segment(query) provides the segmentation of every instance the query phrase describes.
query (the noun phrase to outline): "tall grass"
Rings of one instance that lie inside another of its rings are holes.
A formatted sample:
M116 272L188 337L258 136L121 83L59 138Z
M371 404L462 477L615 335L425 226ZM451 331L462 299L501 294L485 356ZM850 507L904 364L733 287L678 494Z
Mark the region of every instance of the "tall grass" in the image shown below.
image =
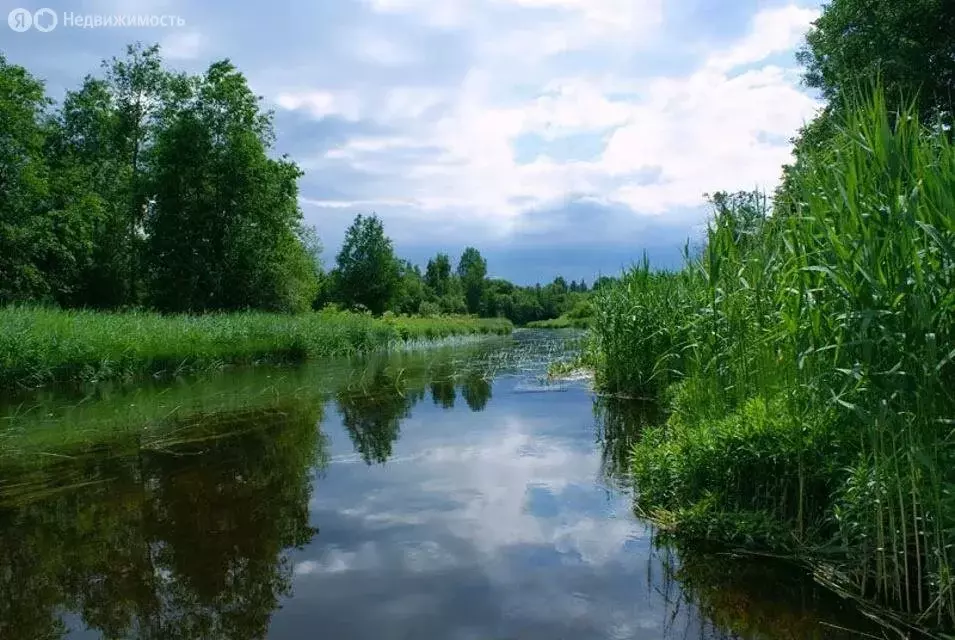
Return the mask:
M758 194L717 198L705 250L678 273L653 273L646 264L631 271L618 286L598 295L594 330L599 383L610 392L664 398L672 412L666 424L647 431L631 453L640 507L688 534L797 552L815 561L826 561L856 594L886 604L921 624L955 625L955 246L955 153L949 132L923 128L914 109L891 114L879 92L855 100L835 137L800 161L789 192L771 211Z
M254 313L167 316L146 312L110 313L11 307L0 310L0 387L34 387L58 381L96 381L143 375L169 375L199 369L215 368L227 364L301 361L322 356L354 354L389 348L395 345L459 335L510 333L512 326L507 320L464 317L443 317L425 318L396 316L377 319L367 315L334 311L289 315Z

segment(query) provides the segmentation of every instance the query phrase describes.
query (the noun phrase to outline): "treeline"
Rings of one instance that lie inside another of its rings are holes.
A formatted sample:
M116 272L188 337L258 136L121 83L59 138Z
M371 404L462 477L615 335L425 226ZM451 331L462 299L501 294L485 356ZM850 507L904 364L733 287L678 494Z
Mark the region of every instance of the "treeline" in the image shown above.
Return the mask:
M0 57L0 207L0 302L45 301L68 307L117 308L147 305L163 311L196 311L256 308L283 312L309 308L318 288L318 265L298 207L297 179L302 173L290 159L269 157L274 137L271 114L263 111L242 74L227 60L215 62L201 76L176 73L163 68L158 47L129 46L125 57L104 62L101 76L89 76L55 108L38 79Z
M842 589L883 607L883 613L897 625L955 627L955 449L952 437L955 379L955 151L952 134L955 74L955 3L939 0L833 0L815 24L800 58L807 64L806 82L830 98L830 106L795 139L796 156L773 200L761 193L715 194L705 248L679 272L658 272L645 264L596 297L592 353L599 385L606 391L663 401L670 414L664 424L642 428L630 454L639 508L688 538L712 539L798 557Z
M27 302L100 309L150 308L168 313L252 309L292 313L333 303L344 307L405 314L474 314L506 317L519 324L557 316L579 304L588 286L558 278L546 286L523 287L487 277L487 263L477 250L468 247L454 268L448 255L438 253L423 270L396 256L377 216L357 216L332 271L322 272L321 244L315 230L304 225L298 203L299 167L286 156L274 157L272 113L264 110L242 74L227 60L213 63L202 75L189 75L165 69L158 46L129 45L124 57L104 61L100 75L89 76L57 105L46 95L43 83L22 67L0 61L0 304Z
M591 290L585 281L568 281L559 276L550 284L522 287L502 279L487 278L487 261L476 248L469 247L465 249L455 265L448 254L440 253L429 260L423 272L420 267L397 257L378 216L358 215L348 230L334 268L323 278L322 289L315 305L335 304L354 309L366 309L378 314L388 311L399 314L435 315L440 314L470 314L485 317L504 317L519 325L538 320L553 318L587 303ZM595 281L594 288L606 285L611 279L603 276Z

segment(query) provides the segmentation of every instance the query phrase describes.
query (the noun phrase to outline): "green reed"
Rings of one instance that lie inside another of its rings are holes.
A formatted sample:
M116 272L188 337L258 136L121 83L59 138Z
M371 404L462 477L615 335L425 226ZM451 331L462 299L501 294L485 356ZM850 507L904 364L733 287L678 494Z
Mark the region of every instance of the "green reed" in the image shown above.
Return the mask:
M95 381L130 378L139 375L169 376L190 371L217 368L227 364L252 364L264 362L296 362L322 356L349 355L460 335L507 334L513 328L507 320L449 316L428 318L393 316L378 319L367 315L335 311L287 315L250 312L246 313L166 316L147 312L112 313L12 307L0 311L0 387L34 387L58 381Z
M955 443L955 152L949 131L922 127L913 109L891 114L878 90L869 98L856 98L836 136L801 159L787 195L776 202L772 212L758 193L717 198L705 249L677 273L656 273L645 264L627 274L619 286L599 294L594 328L598 382L605 390L624 395L649 395L665 399L672 412L665 425L646 431L631 456L641 508L691 535L786 550L834 566L857 595L888 605L921 624L955 625Z

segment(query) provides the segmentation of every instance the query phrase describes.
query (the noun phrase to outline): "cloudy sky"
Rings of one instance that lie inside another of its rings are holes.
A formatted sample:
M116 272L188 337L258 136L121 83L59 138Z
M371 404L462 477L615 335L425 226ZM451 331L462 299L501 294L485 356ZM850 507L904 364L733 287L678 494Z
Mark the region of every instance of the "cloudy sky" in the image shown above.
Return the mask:
M357 212L378 212L402 255L420 263L439 249L455 254L471 243L489 258L490 273L523 282L614 274L645 252L660 266L677 265L684 242L697 236L707 213L702 197L707 191L773 187L790 153L789 138L820 106L815 96L803 88L793 54L820 8L814 0L299 0L271 4L238 0L117 0L47 1L0 0L3 16L17 8L53 8L62 24L50 32L0 30L0 48L10 61L26 66L46 81L54 98L132 41L160 42L170 66L198 72L215 59L231 57L276 114L277 151L291 154L307 173L300 183L302 211L323 237L329 261L336 254L345 227ZM75 29L62 25L64 11L89 15L176 15L184 26Z

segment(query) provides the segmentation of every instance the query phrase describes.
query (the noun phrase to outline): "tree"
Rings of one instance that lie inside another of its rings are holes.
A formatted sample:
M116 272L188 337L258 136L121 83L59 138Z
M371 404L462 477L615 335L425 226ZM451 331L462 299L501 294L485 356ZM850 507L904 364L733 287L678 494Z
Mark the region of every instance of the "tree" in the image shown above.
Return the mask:
M399 260L399 277L397 291L392 306L393 310L398 313L409 314L419 313L421 306L427 299L425 283L420 272L420 268L405 260Z
M451 291L452 281L452 271L450 259L448 255L444 253L438 253L435 258L428 261L426 268L424 279L425 283L436 299L447 296Z
M399 279L399 265L394 253L392 242L384 233L382 222L376 215L366 216L359 214L347 231L342 248L337 258L337 276L336 289L338 298L348 306L362 305L376 314L382 314L396 295Z
M259 99L250 90L244 77L227 59L211 65L204 76L190 79L182 88L182 95L166 116L158 134L153 155L155 169L152 186L155 199L147 221L153 303L160 309L174 311L256 308L275 311L299 311L311 306L318 288L316 263L303 241L297 182L302 173L286 156L274 160L267 155L274 138L271 113L259 111Z
M913 99L918 91L919 110L926 123L941 110L951 113L955 98L955 6L950 0L832 0L825 8L807 35L807 44L798 54L799 60L806 66L805 81L811 87L819 89L834 105L847 93L864 87L878 76L890 101Z
M5 58L0 54L0 303L40 295L48 291L48 285L37 263L36 246L34 240L46 190L46 168L42 156L44 137L41 120L48 103L43 85L21 67L7 64Z
M478 250L472 247L466 247L459 261L457 269L458 275L461 280L468 313L478 313L482 296L484 289L487 270L487 263Z
M90 251L89 218L97 215L99 203L80 198L76 206L59 209L51 195L51 181L48 148L50 128L47 113L50 102L41 83L20 66L10 65L0 54L0 304L21 300L49 299L61 302L75 287L78 270L87 262Z

